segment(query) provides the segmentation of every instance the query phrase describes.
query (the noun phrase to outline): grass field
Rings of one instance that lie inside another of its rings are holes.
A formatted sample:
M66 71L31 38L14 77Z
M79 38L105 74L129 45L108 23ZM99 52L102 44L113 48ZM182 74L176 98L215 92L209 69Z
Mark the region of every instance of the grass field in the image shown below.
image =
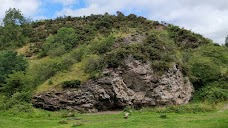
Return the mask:
M49 112L41 110L36 109L34 113L28 114L29 113L24 114L16 115L4 112L0 113L0 128L77 128L120 128L228 128L228 110L218 110L210 112L188 113L164 113L168 118L160 118L161 113L146 110L138 111L133 111L130 115L128 119L124 119L124 112L116 112L92 114L76 114L75 117L62 117L67 112ZM68 124L60 124L59 121L66 121ZM73 126L77 123L83 124L80 126Z

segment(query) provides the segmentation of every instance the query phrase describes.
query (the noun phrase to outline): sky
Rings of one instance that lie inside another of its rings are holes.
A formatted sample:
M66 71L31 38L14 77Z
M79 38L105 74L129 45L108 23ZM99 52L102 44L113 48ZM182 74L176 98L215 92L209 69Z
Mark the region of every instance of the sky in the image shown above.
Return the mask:
M20 10L25 16L35 20L55 18L59 16L87 16L93 14L104 14L106 11L110 14L116 14L116 11L122 11L125 15L134 14L144 17L151 20L162 21L183 27L192 31L203 35L208 38L212 39L215 43L223 44L226 36L228 35L228 0L0 0L0 20L4 18L5 11L10 8L16 8Z

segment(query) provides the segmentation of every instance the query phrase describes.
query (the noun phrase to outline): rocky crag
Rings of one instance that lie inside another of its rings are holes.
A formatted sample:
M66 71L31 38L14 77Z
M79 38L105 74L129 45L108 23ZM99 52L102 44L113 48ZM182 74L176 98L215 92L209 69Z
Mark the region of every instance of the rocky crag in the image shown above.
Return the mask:
M94 80L90 80L86 83L82 85L78 88L70 89L66 89L62 91L58 91L44 92L33 97L33 102L34 106L48 110L53 110L65 109L82 111L87 112L93 112L109 110L119 109L123 108L127 106L131 106L137 108L143 107L175 105L184 104L188 103L192 96L194 90L192 85L188 78L183 76L182 72L178 67L178 65L174 65L165 73L159 77L154 73L149 63L143 63L130 57L122 62L122 65L117 68L105 69L103 73L102 77Z

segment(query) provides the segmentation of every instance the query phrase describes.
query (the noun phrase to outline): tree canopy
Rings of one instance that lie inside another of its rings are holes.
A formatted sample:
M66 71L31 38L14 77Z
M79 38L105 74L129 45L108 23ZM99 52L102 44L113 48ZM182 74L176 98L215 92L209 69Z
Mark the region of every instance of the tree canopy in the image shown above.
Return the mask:
M24 23L26 22L24 21L26 21L24 16L23 15L20 10L13 8L11 8L5 12L5 16L3 20L4 25L6 26L11 24L12 25L20 25Z
M23 56L19 55L17 55L17 52L11 51L0 51L0 83L4 83L6 78L8 77L8 75L13 73L17 71L25 71L27 67L27 62Z

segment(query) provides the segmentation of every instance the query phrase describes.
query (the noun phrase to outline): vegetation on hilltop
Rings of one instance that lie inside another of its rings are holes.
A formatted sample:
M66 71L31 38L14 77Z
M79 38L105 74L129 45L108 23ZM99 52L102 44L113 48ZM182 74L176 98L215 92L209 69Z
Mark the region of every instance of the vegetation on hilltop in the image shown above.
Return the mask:
M28 22L18 9L9 9L6 13L4 20L4 26L0 26L0 80L1 92L5 92L3 97L4 103L0 108L7 109L14 108L15 105L22 104L27 107L24 103L28 103L33 93L40 93L36 91L47 91L47 89L61 89L66 86L71 87L75 87L71 83L77 82L77 84L85 83L88 79L99 77L102 70L107 67L111 68L115 68L119 66L124 58L131 56L143 62L150 62L153 69L158 76L165 72L175 63L181 68L183 73L190 78L196 90L194 97L194 101L206 101L215 102L226 101L228 98L228 47L222 46L214 45L211 40L205 38L201 35L170 24L163 24L156 21L151 21L133 14L126 16L122 12L117 12L117 15L111 15L107 13L103 15L93 15L85 17L60 17L42 21ZM18 49L29 45L22 54L14 52ZM71 76L74 71L79 72L75 77ZM17 17L12 17L11 13L15 13ZM23 111L25 109L18 107Z

